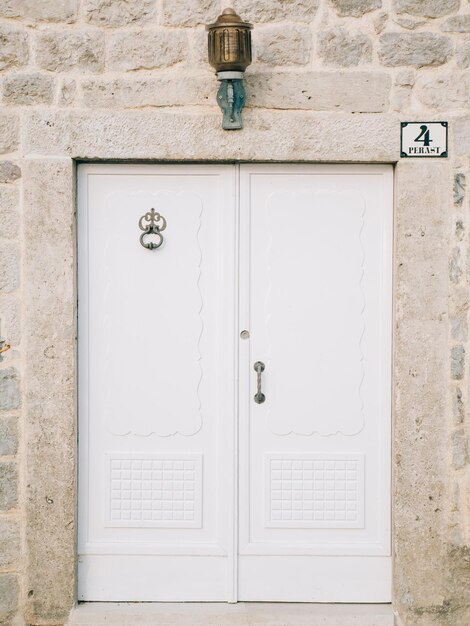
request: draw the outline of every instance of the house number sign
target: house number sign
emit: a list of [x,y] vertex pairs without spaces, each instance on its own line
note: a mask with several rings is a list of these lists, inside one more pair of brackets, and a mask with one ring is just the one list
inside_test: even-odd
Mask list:
[[446,158],[448,155],[448,122],[401,122],[401,142],[400,157],[434,157]]

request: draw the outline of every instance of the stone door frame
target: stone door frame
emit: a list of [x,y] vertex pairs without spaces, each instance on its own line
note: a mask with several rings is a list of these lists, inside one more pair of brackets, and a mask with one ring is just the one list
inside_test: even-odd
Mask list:
[[[399,614],[407,611],[408,580],[414,576],[413,588],[422,590],[421,597],[412,598],[417,607],[440,603],[439,597],[430,602],[434,587],[429,581],[429,572],[442,570],[443,518],[436,517],[436,532],[428,533],[431,510],[447,507],[441,484],[449,472],[444,440],[448,433],[445,419],[449,377],[447,304],[448,228],[445,214],[451,205],[452,171],[450,160],[399,160],[399,121],[395,115],[346,116],[331,114],[248,112],[245,118],[245,130],[233,133],[220,130],[218,114],[199,116],[187,113],[137,111],[130,113],[44,113],[32,118],[23,171],[24,219],[25,225],[23,257],[25,352],[25,408],[26,462],[23,479],[26,487],[27,603],[26,619],[32,624],[64,624],[76,600],[77,433],[76,354],[76,163],[80,161],[160,162],[213,162],[386,163],[395,165],[394,326],[393,404],[393,513],[394,605]],[[426,554],[427,564],[423,572],[415,566],[419,554]]]

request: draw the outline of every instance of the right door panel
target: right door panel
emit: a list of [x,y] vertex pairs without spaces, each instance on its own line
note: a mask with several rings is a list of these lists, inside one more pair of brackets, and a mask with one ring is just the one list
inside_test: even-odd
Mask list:
[[[390,602],[390,504],[392,277],[393,170],[391,166],[267,165],[242,165],[240,174],[241,206],[241,301],[240,330],[249,329],[250,340],[241,340],[240,367],[240,533],[239,598],[245,601]],[[260,404],[254,400],[258,383],[266,399]],[[265,371],[255,372],[254,363],[263,362]]]

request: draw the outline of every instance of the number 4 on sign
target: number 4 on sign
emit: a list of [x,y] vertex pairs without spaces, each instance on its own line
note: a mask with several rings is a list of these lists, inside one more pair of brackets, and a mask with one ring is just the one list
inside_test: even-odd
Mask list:
[[446,158],[448,155],[448,122],[434,121],[418,121],[416,122],[401,122],[401,133],[400,156],[405,158],[409,157],[432,158]]
[[414,141],[417,142],[422,142],[424,146],[429,146],[432,141],[430,138],[430,132],[427,126],[423,124],[420,128],[421,132],[415,139]]

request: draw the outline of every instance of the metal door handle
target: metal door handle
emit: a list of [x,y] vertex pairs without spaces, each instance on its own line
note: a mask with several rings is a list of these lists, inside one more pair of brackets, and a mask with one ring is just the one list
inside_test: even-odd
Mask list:
[[257,392],[254,396],[254,401],[259,404],[263,403],[266,399],[265,395],[261,392],[261,374],[265,369],[265,365],[262,361],[257,361],[254,365],[254,369],[257,374]]

